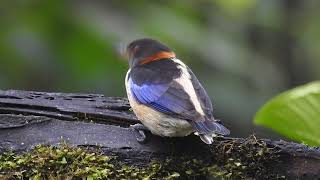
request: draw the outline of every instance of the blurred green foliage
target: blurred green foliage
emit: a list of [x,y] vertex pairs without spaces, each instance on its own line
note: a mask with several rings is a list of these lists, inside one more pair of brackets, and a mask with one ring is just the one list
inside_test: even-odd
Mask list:
[[103,93],[107,96],[125,96],[124,79],[127,68],[127,62],[118,56],[114,47],[120,43],[127,43],[135,39],[143,37],[149,37],[157,39],[167,44],[175,50],[177,55],[191,67],[213,99],[216,116],[224,122],[232,131],[233,135],[245,135],[255,131],[251,121],[253,114],[264,101],[281,91],[320,78],[320,53],[319,49],[320,43],[320,14],[318,1],[278,0],[265,1],[261,0],[218,0],[152,1],[142,0],[134,1],[126,0],[122,1],[110,0],[102,1],[94,0],[90,1],[40,0],[5,0],[0,2],[0,89],[17,89],[47,91]]
[[293,89],[283,93],[270,100],[267,104],[262,107],[260,111],[256,114],[255,123],[261,125],[271,128],[276,131],[284,135],[289,138],[294,139],[309,145],[320,146],[320,133],[319,129],[320,121],[320,82],[318,81],[299,87]]

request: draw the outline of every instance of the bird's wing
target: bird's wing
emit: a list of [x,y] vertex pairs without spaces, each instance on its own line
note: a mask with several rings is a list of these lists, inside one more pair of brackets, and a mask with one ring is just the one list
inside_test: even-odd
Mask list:
[[[211,133],[226,134],[226,131],[222,128],[223,126],[215,122],[212,117],[212,107],[210,99],[201,85],[195,76],[188,67],[181,62],[179,63],[172,61],[164,61],[157,62],[132,70],[130,74],[129,81],[130,88],[132,93],[138,102],[153,108],[161,112],[186,120],[200,133],[206,134]],[[169,63],[165,65],[164,63]]]
[[202,108],[207,118],[211,119],[215,119],[213,117],[213,108],[212,104],[211,99],[208,95],[207,93],[197,78],[191,70],[191,69],[187,67],[188,72],[190,75],[191,81],[196,93]]
[[201,107],[205,115],[205,121],[192,121],[190,122],[194,128],[195,129],[200,133],[206,134],[210,134],[210,132],[219,133],[217,134],[225,135],[229,135],[230,131],[218,122],[214,120],[213,113],[213,108],[211,100],[207,93],[197,78],[191,70],[190,68],[186,67],[190,75],[191,81],[192,83],[198,98],[201,105]]

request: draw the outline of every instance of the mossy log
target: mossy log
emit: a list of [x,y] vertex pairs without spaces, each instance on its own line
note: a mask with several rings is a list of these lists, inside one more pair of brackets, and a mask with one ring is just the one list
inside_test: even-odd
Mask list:
[[[106,97],[102,95],[88,94],[53,93],[22,91],[11,90],[7,91],[0,91],[0,153],[4,154],[12,151],[17,154],[29,153],[39,144],[58,146],[62,141],[73,147],[86,147],[90,149],[98,149],[103,155],[117,157],[114,163],[122,166],[138,168],[151,177],[162,177],[164,171],[170,178],[201,178],[211,176],[226,176],[224,177],[263,179],[268,178],[291,179],[320,179],[320,149],[290,142],[280,141],[274,141],[267,139],[258,139],[254,136],[246,138],[217,137],[212,145],[207,145],[203,143],[196,137],[192,135],[182,138],[163,138],[148,134],[149,138],[145,144],[138,143],[135,138],[135,132],[128,127],[139,122],[131,111],[127,99],[115,97]],[[146,172],[155,161],[163,168],[155,172]],[[7,173],[0,167],[0,175]]]

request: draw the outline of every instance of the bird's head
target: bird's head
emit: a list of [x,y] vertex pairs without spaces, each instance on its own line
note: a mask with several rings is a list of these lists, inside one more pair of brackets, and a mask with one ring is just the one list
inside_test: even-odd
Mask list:
[[146,39],[139,39],[132,42],[127,46],[126,53],[129,60],[130,69],[136,66],[141,65],[147,64],[153,61],[162,60],[160,59],[174,58],[175,54],[170,48],[156,40],[150,39],[144,38]]

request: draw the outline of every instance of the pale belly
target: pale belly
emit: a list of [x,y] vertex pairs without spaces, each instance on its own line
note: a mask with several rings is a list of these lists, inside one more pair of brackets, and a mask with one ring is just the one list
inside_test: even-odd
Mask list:
[[178,118],[173,118],[165,114],[164,114],[144,105],[142,105],[135,103],[131,98],[130,103],[130,104],[134,112],[143,125],[147,127],[152,133],[160,136],[175,137],[182,136],[186,136],[192,133],[192,128],[190,124],[185,120],[177,119]]
[[131,94],[131,92],[127,84],[127,77],[126,80],[126,85],[127,95],[131,106],[138,119],[140,120],[142,124],[148,128],[152,133],[160,136],[173,137],[177,137],[186,136],[193,132],[193,130],[190,124],[185,120],[174,118],[162,113],[142,104],[137,103],[133,98],[134,98]]

